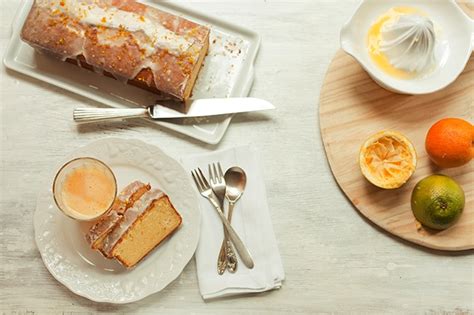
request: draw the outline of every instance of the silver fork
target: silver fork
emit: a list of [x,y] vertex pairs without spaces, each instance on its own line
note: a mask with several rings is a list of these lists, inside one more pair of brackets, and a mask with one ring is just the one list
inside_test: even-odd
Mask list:
[[219,201],[199,167],[191,172],[196,185],[200,193],[204,198],[208,199],[217,211],[220,218],[224,225],[227,230],[230,239],[234,245],[238,254],[241,258],[243,263],[250,269],[254,268],[254,263],[252,258],[248,250],[236,232],[232,227],[229,222],[226,218],[219,204]]
[[[222,243],[219,253],[217,262],[217,266],[218,274],[222,275],[225,271],[226,268],[228,268],[229,272],[234,273],[237,267],[237,258],[234,251],[231,243],[228,236],[226,229],[224,227],[224,240]],[[218,198],[222,209],[224,212],[224,204],[226,189],[226,185],[222,168],[220,162],[214,163],[208,165],[209,173],[209,179],[210,185],[212,189]],[[227,218],[230,223],[230,218],[228,215]]]

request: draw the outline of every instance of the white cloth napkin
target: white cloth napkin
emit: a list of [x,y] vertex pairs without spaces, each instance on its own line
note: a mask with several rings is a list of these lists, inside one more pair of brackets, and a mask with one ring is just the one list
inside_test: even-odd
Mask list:
[[[247,183],[245,191],[240,200],[236,203],[233,214],[232,225],[250,251],[255,264],[252,270],[248,269],[239,258],[237,271],[233,274],[227,271],[222,275],[217,274],[217,259],[223,238],[223,226],[216,211],[207,199],[199,196],[202,217],[200,241],[195,254],[200,291],[203,299],[209,299],[246,293],[262,292],[281,287],[284,276],[284,272],[272,225],[268,207],[265,186],[256,150],[249,146],[243,146],[225,150],[217,151],[211,153],[183,158],[181,163],[190,171],[198,167],[208,176],[208,163],[220,162],[224,171],[233,166],[240,166],[247,173]],[[226,201],[225,210],[229,206]]]

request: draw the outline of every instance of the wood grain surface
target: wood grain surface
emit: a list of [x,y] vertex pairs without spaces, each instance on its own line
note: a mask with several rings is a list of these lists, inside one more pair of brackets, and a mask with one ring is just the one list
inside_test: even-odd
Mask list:
[[[429,127],[441,118],[456,117],[472,122],[474,99],[474,57],[472,57],[464,71],[453,84],[439,92],[421,96],[402,95],[390,92],[377,85],[360,66],[356,60],[340,50],[331,63],[321,90],[320,113],[320,124],[322,137],[331,169],[340,187],[358,210],[371,221],[387,231],[404,239],[430,248],[442,250],[465,250],[474,248],[474,162],[452,169],[439,169],[431,162],[424,149],[424,140]],[[406,135],[415,146],[418,157],[417,170],[408,183],[396,190],[385,190],[374,186],[365,179],[359,169],[358,158],[361,144],[371,135],[382,130],[397,130]],[[455,225],[443,231],[436,231],[422,227],[412,214],[410,203],[411,193],[416,183],[423,178],[434,173],[442,173],[453,177],[464,188],[466,203],[462,216]]]

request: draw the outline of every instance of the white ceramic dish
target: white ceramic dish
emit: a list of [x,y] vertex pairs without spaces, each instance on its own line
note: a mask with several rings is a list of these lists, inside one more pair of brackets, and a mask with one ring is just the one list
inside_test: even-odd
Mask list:
[[90,249],[85,239],[84,234],[92,223],[81,223],[63,215],[54,203],[51,189],[54,173],[52,174],[38,198],[34,219],[35,240],[45,265],[53,276],[73,292],[94,301],[113,303],[127,303],[139,300],[161,290],[178,277],[195,252],[200,234],[200,212],[198,200],[190,181],[190,176],[177,161],[167,155],[155,146],[137,140],[103,139],[92,143],[75,151],[58,164],[58,169],[64,162],[80,156],[94,157],[108,164],[114,172],[118,182],[119,189],[134,180],[148,182],[154,187],[160,188],[168,194],[172,202],[183,218],[183,223],[173,236],[161,244],[133,269],[127,270],[115,261],[104,258],[97,252]]
[[[384,1],[374,0],[364,0],[350,19],[341,30],[340,41],[342,49],[354,57],[375,81],[383,87],[398,93],[413,94],[425,94],[437,91],[452,83],[462,72],[469,58],[474,47],[474,23],[458,6],[453,0],[434,1],[430,0],[388,0]],[[418,78],[405,80],[394,78],[384,72],[374,64],[370,58],[367,48],[367,36],[369,28],[377,19],[381,15],[385,13],[391,8],[398,6],[406,6],[418,8],[427,13],[428,17],[433,20],[439,36],[435,54],[439,65],[433,72]]]
[[[227,22],[172,3],[148,0],[142,2],[211,27],[210,50],[206,58],[193,91],[193,98],[236,97],[248,96],[254,77],[253,65],[260,45],[260,37],[255,32]],[[109,106],[118,108],[142,106],[146,106],[156,103],[156,95],[141,89],[123,84],[113,79],[105,77],[63,62],[35,53],[34,49],[22,41],[19,36],[20,31],[32,4],[34,0],[24,0],[20,6],[13,23],[12,36],[4,58],[4,63],[6,67],[68,90]],[[221,140],[231,120],[232,115],[207,118],[151,122],[210,144],[216,144]],[[71,116],[66,119],[72,119],[72,107]]]

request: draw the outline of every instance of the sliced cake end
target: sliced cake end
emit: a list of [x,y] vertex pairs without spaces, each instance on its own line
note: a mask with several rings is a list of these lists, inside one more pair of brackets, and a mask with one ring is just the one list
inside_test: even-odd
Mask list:
[[147,208],[135,221],[116,244],[112,251],[112,256],[122,263],[125,267],[133,267],[164,240],[172,234],[182,224],[182,218],[176,210],[167,196],[163,195],[158,199],[152,201]]

